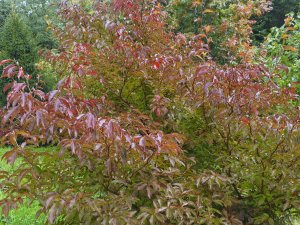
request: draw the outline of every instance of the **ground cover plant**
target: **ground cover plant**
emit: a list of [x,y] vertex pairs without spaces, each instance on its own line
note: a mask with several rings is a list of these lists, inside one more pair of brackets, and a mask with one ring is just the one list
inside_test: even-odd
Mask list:
[[[1,170],[0,175],[3,197],[0,201],[3,214],[7,216],[11,210],[23,204],[25,199],[39,202],[38,216],[46,213],[48,224],[257,224],[289,224],[300,212],[300,137],[298,96],[293,85],[282,86],[277,82],[280,75],[255,60],[255,55],[244,28],[240,26],[241,36],[233,39],[245,44],[229,50],[230,64],[219,63],[211,54],[210,34],[206,25],[196,34],[176,33],[167,22],[169,18],[163,4],[158,1],[125,1],[115,0],[111,2],[97,2],[84,1],[77,4],[66,1],[60,4],[60,14],[64,27],[51,27],[60,43],[59,51],[48,51],[43,54],[56,77],[61,77],[56,89],[46,92],[29,82],[30,77],[23,68],[8,60],[0,61],[3,68],[3,78],[12,80],[3,88],[7,94],[7,106],[1,110],[1,125],[6,131],[1,140],[1,144],[13,146],[2,156],[9,163],[21,162],[12,172]],[[238,14],[248,23],[248,13],[261,5],[240,3]],[[52,145],[56,148],[36,150],[34,146]]]

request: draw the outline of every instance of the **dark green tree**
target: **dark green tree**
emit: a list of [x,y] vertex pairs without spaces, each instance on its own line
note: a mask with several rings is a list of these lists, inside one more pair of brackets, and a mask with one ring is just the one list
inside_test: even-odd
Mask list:
[[28,0],[22,1],[24,0],[18,0],[17,7],[18,13],[23,14],[28,25],[29,25],[39,47],[42,48],[52,49],[56,46],[56,42],[51,32],[47,29],[48,25],[46,19],[47,18],[52,21],[57,20],[56,12],[58,0]]
[[7,16],[9,15],[11,10],[11,6],[8,1],[1,0],[0,3],[0,27],[2,27],[5,21]]
[[4,23],[6,18],[11,12],[13,7],[15,12],[22,16],[23,19],[26,23],[30,29],[33,35],[36,40],[38,47],[43,48],[51,49],[56,46],[56,42],[53,37],[52,33],[47,29],[48,25],[46,20],[58,21],[56,11],[58,4],[59,0],[50,0],[52,1],[46,0],[0,0],[0,27],[2,27]]
[[24,21],[21,16],[14,12],[12,12],[7,18],[1,30],[0,44],[1,52],[2,52],[1,57],[6,59],[9,58],[18,61],[20,65],[26,67],[26,70],[30,73],[34,73],[34,65],[37,59],[37,46],[32,34],[29,28]]
[[[6,59],[10,59],[14,60],[18,62],[20,66],[26,68],[26,71],[34,76],[35,74],[35,64],[38,60],[37,47],[35,40],[32,35],[29,28],[24,21],[20,15],[13,11],[7,18],[3,26],[0,31],[0,60]],[[3,92],[1,91],[1,102],[4,103],[5,96]],[[0,85],[1,90],[5,84],[2,79]]]

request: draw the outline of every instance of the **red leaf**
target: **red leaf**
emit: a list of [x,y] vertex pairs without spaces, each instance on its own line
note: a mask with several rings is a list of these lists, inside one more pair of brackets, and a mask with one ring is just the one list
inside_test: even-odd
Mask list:
[[8,204],[10,203],[6,202],[7,203],[3,205],[2,208],[2,212],[5,217],[8,217],[9,212],[9,208]]
[[39,96],[40,99],[41,97],[42,101],[45,97],[45,93],[43,91],[39,90],[35,90],[33,91],[35,95]]
[[75,154],[76,148],[75,143],[72,139],[71,144],[71,150],[73,154]]
[[5,93],[12,87],[14,83],[13,82],[9,82],[11,83],[8,83],[4,86],[3,91]]
[[13,88],[12,88],[14,92],[19,92],[21,90],[25,90],[23,89],[27,86],[26,85],[25,83],[14,83]]
[[24,71],[22,67],[20,67],[18,73],[18,79],[25,77],[24,76]]
[[49,208],[49,207],[51,203],[54,198],[54,195],[51,195],[45,202],[45,208]]
[[242,117],[241,120],[244,124],[249,124],[250,122],[250,120],[246,117]]
[[37,110],[36,113],[36,120],[37,126],[39,126],[41,121],[43,117],[42,115],[43,115],[41,111],[39,110]]
[[19,174],[18,179],[18,183],[20,184],[22,180],[27,173],[29,173],[29,171],[30,170],[26,169],[24,170]]
[[50,224],[53,224],[54,221],[56,216],[56,204],[53,204],[49,211],[49,215],[48,219]]
[[7,63],[12,62],[12,60],[8,59],[4,60],[3,59],[0,63],[0,67],[1,66]]
[[2,156],[2,159],[6,159],[9,164],[13,164],[15,162],[17,155],[17,151],[16,153],[15,149],[12,150],[7,152]]
[[139,141],[139,145],[144,148],[145,148],[145,137],[142,137]]
[[2,77],[6,77],[11,78],[16,72],[17,66],[16,66],[12,64],[4,68]]
[[13,113],[14,113],[17,108],[13,108],[11,109],[3,116],[2,120],[2,124],[5,124]]
[[48,101],[50,102],[54,97],[58,91],[59,90],[55,90],[50,92],[49,91]]
[[153,64],[153,68],[155,69],[159,69],[161,65],[159,62],[155,61]]

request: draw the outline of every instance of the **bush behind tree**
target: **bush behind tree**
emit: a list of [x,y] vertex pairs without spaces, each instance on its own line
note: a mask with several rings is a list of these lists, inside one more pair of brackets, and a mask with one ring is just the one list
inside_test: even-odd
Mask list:
[[300,94],[300,88],[299,84],[300,80],[300,19],[300,13],[297,14],[291,13],[286,16],[284,25],[279,28],[276,27],[272,28],[270,33],[265,39],[258,51],[259,54],[257,58],[262,62],[274,73],[280,74],[279,78],[276,81],[280,86],[285,87],[293,87]]

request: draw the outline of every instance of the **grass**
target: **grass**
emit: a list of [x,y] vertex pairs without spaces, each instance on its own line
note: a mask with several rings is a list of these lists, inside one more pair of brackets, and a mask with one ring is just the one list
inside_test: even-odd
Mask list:
[[[35,202],[34,203],[30,205],[26,204],[26,203],[15,210],[12,210],[9,215],[7,219],[2,216],[0,216],[0,225],[40,225],[45,224],[45,219],[47,218],[43,215],[42,215],[38,218],[35,217],[36,213],[39,208],[38,204],[39,203]],[[1,160],[2,155],[7,151],[10,149],[8,148],[0,148],[0,170],[11,171],[17,166],[13,166],[9,165],[3,160]],[[4,194],[3,194],[0,189],[0,199],[4,198]],[[18,163],[17,161],[16,164]]]

